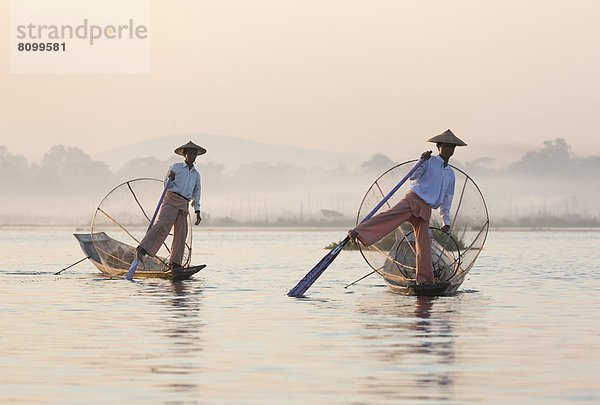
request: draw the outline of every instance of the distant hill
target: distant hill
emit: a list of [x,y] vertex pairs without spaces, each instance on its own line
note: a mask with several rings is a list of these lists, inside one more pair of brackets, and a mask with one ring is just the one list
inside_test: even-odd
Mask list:
[[135,143],[93,155],[93,159],[105,162],[114,170],[120,169],[125,163],[134,158],[153,157],[164,160],[174,156],[173,149],[191,140],[207,149],[207,154],[201,158],[213,162],[222,163],[228,168],[235,168],[242,164],[257,162],[268,162],[273,164],[286,163],[301,167],[314,167],[333,168],[342,165],[349,167],[356,167],[366,160],[368,156],[332,152],[316,149],[267,144],[229,136],[201,134],[203,135],[180,135],[166,136]]

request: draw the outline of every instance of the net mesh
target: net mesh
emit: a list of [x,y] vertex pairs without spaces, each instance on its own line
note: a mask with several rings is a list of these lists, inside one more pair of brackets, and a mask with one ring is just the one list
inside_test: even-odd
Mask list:
[[[125,182],[116,187],[106,195],[97,208],[92,221],[91,230],[91,240],[107,273],[118,273],[128,269],[135,256],[135,248],[143,238],[155,210],[164,186],[162,180],[147,178],[142,178]],[[165,271],[168,267],[171,245],[173,236],[171,232],[154,257],[145,256],[138,267],[138,271]],[[182,264],[185,268],[189,263],[191,256],[192,237],[190,216],[188,214],[188,232],[186,238],[186,246]]]
[[[450,236],[441,231],[442,221],[437,209],[432,212],[429,230],[432,246],[432,261],[436,281],[460,285],[475,262],[485,242],[489,226],[488,212],[482,193],[476,184],[468,175],[458,168],[451,166],[455,174],[455,191],[451,209],[452,229]],[[410,224],[405,223],[371,246],[365,247],[359,244],[362,255],[370,266],[386,279],[395,283],[406,284],[414,281],[416,272],[415,245],[414,230]],[[357,214],[357,225],[410,170],[414,164],[414,160],[399,164],[381,175],[366,192]],[[408,181],[393,195],[381,209],[380,212],[390,208],[399,202],[405,195],[409,187]]]

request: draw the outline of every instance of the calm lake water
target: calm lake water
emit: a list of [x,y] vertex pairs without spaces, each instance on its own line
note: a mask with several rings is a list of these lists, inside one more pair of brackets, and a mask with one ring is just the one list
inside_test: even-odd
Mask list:
[[491,231],[485,249],[458,294],[450,297],[420,298],[395,295],[376,274],[345,290],[344,286],[370,271],[358,252],[343,252],[302,299],[287,298],[286,293],[327,252],[321,248],[344,237],[344,231],[216,230],[195,227],[193,264],[207,263],[208,267],[186,282],[149,280],[133,283],[103,278],[87,260],[57,277],[55,272],[83,257],[71,229],[0,229],[0,401],[59,403],[149,402],[222,403],[532,403],[600,403],[600,231],[553,231],[541,232]]

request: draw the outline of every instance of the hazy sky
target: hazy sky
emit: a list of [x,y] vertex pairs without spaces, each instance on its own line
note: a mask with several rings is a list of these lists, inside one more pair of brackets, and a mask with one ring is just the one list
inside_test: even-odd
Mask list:
[[[449,128],[470,145],[460,151],[465,160],[505,153],[520,154],[540,146],[543,140],[564,136],[579,155],[600,154],[600,123],[596,111],[600,103],[600,1],[505,0],[368,0],[173,0],[152,2],[152,74],[140,75],[9,75],[7,23],[0,26],[0,144],[34,161],[56,143],[81,147],[89,154],[147,139],[176,134],[223,134],[264,142],[367,154],[393,150],[396,157],[423,149],[427,138]],[[0,21],[9,21],[9,1],[0,0]]]

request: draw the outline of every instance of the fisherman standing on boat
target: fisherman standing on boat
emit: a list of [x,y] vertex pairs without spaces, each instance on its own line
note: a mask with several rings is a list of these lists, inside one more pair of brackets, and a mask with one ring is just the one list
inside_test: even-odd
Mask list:
[[189,204],[191,200],[196,216],[195,226],[201,223],[200,208],[200,199],[201,193],[200,174],[194,166],[195,161],[197,156],[204,154],[207,150],[191,142],[181,146],[173,151],[177,154],[185,157],[185,161],[181,163],[175,163],[169,169],[167,176],[171,181],[160,209],[157,220],[140,243],[136,250],[140,263],[144,255],[154,256],[169,234],[170,230],[174,229],[174,235],[171,249],[170,266],[173,269],[181,268],[188,229],[187,220],[189,213]]
[[349,231],[349,236],[352,241],[358,240],[366,246],[372,245],[397,228],[403,223],[408,222],[413,226],[416,240],[416,284],[423,284],[434,283],[434,278],[431,253],[431,242],[429,234],[429,222],[432,209],[438,209],[444,223],[442,231],[450,234],[451,226],[450,210],[454,193],[455,175],[448,163],[450,158],[454,154],[455,146],[467,146],[464,142],[457,137],[448,129],[443,133],[428,140],[436,144],[439,152],[439,156],[433,156],[431,151],[424,152],[420,158],[425,160],[410,178],[413,182],[404,198],[392,208],[373,217]]

